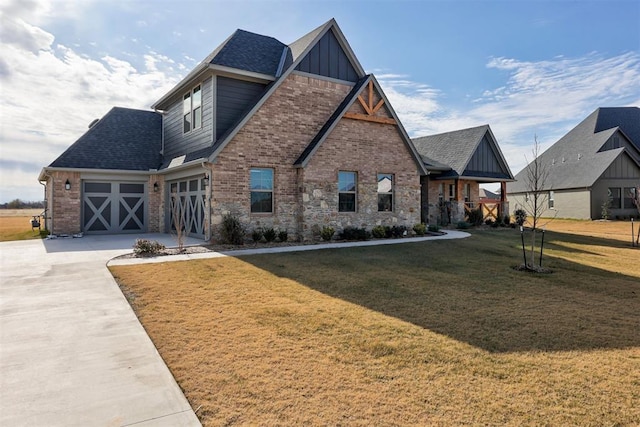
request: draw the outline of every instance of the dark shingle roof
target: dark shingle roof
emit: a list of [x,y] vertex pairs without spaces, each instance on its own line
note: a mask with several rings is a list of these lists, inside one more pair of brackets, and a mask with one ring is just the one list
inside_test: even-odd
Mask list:
[[114,107],[61,155],[49,165],[49,167],[66,168],[104,169],[127,170],[146,170],[158,168],[161,164],[162,124],[162,116],[154,112]]
[[432,161],[449,166],[458,176],[462,175],[471,157],[474,153],[478,145],[489,128],[487,125],[471,128],[433,135],[411,139],[421,155],[426,157]]
[[[626,149],[622,148],[600,151],[607,141],[620,129],[629,137],[637,133],[638,121],[638,108],[600,108],[596,110],[539,156],[539,160],[544,167],[548,168],[548,176],[543,190],[581,188],[588,188],[594,184],[617,157],[621,155]],[[508,184],[508,192],[513,193],[525,192],[529,190],[526,178],[527,170],[526,167],[516,175],[517,182]]]
[[616,127],[620,128],[629,139],[640,149],[640,108],[636,107],[614,107],[612,108],[598,108],[598,114],[597,121],[595,125],[595,132],[599,132]]
[[260,35],[239,29],[229,38],[208,56],[204,61],[212,64],[225,66],[242,70],[275,76],[279,66],[284,50],[287,46],[276,39],[272,37]]

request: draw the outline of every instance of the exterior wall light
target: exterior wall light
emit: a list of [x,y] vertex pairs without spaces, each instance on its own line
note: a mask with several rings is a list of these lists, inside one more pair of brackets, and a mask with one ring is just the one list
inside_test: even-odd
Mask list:
[[71,188],[71,184],[69,180],[67,179],[65,183],[65,190],[70,190]]
[[154,192],[158,192],[159,190],[159,186],[157,182],[156,181],[153,185],[153,190]]
[[203,179],[204,185],[207,186],[209,185],[209,176],[207,175],[205,175]]

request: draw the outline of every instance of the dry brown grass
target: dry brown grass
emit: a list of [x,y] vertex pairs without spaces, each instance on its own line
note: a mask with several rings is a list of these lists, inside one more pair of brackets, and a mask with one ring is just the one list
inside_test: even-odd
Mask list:
[[[549,276],[513,271],[519,260],[519,234],[511,229],[478,232],[464,240],[269,255],[111,268],[141,320],[205,426],[242,425],[637,425],[640,420],[640,289],[639,250],[630,248],[622,239],[585,237],[548,230],[548,265],[555,271]],[[584,222],[594,235],[600,223]]]
[[[30,222],[33,215],[38,215],[42,213],[42,209],[0,209],[0,241],[7,241],[33,239],[42,237],[39,230],[32,230]],[[44,224],[41,219],[42,227],[44,229]]]

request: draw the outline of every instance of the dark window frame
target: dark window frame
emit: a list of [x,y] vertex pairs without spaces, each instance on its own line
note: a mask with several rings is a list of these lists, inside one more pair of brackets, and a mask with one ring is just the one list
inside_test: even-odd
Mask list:
[[[357,212],[358,205],[357,201],[358,183],[358,174],[354,171],[338,171],[338,211],[342,213],[353,213]],[[343,180],[342,178],[348,175],[354,176],[352,180]],[[345,189],[347,185],[353,183],[353,189]]]
[[[394,188],[395,186],[395,178],[394,174],[390,173],[377,173],[377,179],[378,187],[377,192],[378,212],[394,212],[395,206]],[[381,180],[388,177],[390,180],[390,187],[389,191],[381,191],[380,184]]]
[[[250,194],[250,210],[251,214],[274,214],[274,198],[275,176],[275,170],[272,168],[254,167],[250,169],[250,180],[249,184]],[[254,181],[254,173],[263,173],[268,171],[270,175],[267,182],[271,185],[264,188],[264,181],[260,175],[260,185],[258,185],[258,181]],[[264,207],[268,205],[268,208]]]

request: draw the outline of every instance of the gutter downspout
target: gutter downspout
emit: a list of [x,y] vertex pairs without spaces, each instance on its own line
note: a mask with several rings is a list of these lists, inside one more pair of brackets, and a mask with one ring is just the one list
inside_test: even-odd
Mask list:
[[203,161],[201,164],[201,168],[205,170],[205,176],[208,177],[208,184],[205,188],[205,208],[206,210],[205,215],[205,219],[207,222],[207,226],[205,234],[205,239],[207,242],[211,240],[212,233],[211,226],[211,196],[213,184],[212,175],[212,171],[204,165],[207,163]]
[[[45,227],[51,235],[53,232],[53,216],[51,215],[47,216],[47,211],[49,211],[49,202],[53,207],[53,191],[52,191],[50,201],[47,197],[47,180],[44,185],[43,181],[37,180],[44,187],[45,203],[45,209],[44,213]],[[54,180],[53,176],[48,174],[44,169],[43,174],[51,180],[51,188],[54,188]],[[48,226],[48,222],[50,222],[50,227]]]

